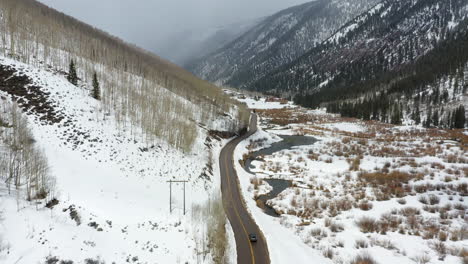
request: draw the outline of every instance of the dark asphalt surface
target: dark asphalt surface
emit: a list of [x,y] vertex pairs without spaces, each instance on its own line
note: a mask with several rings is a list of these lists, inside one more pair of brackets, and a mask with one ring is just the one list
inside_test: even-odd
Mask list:
[[[222,149],[220,156],[221,185],[223,202],[225,210],[234,232],[235,236],[237,252],[237,264],[266,264],[270,263],[267,244],[259,228],[246,209],[242,197],[237,174],[233,164],[233,156],[234,150],[238,143],[252,135],[257,131],[257,117],[254,113],[252,117],[248,132],[246,134],[231,141]],[[257,234],[258,242],[250,242],[248,235],[251,233]]]

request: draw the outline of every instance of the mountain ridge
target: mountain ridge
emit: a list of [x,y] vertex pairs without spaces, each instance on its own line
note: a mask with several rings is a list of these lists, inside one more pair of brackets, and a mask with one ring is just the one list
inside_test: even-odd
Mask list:
[[219,84],[242,88],[255,81],[272,69],[292,61],[329,36],[337,30],[341,24],[359,14],[360,10],[372,6],[377,0],[362,0],[358,1],[338,0],[320,0],[306,3],[280,11],[269,17],[246,33],[224,47],[200,60],[194,62],[186,67],[202,78]]

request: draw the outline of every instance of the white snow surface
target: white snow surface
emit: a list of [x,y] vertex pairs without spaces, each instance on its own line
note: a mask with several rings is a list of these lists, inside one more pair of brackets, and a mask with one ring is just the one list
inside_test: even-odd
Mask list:
[[[112,114],[103,112],[100,103],[89,96],[89,90],[71,85],[63,75],[30,66],[2,57],[0,63],[13,66],[28,75],[35,83],[50,92],[50,98],[61,112],[72,122],[73,127],[67,127],[62,124],[42,125],[34,116],[28,116],[35,139],[47,156],[51,173],[56,179],[56,196],[60,203],[51,210],[45,208],[43,204],[35,205],[8,194],[0,183],[0,263],[11,264],[43,263],[47,256],[56,256],[63,260],[72,260],[76,263],[81,263],[88,258],[99,259],[109,263],[123,263],[137,259],[138,263],[196,263],[196,236],[201,233],[200,224],[191,218],[192,205],[204,203],[212,193],[220,191],[212,187],[220,185],[218,176],[212,178],[211,182],[198,178],[209,159],[207,148],[203,147],[205,133],[201,132],[193,153],[184,153],[171,147],[162,140],[152,145],[143,144],[139,131],[119,130]],[[172,184],[173,212],[169,214],[169,185],[166,180],[189,180],[186,186],[187,214],[183,216],[182,184]],[[80,225],[70,218],[69,210],[63,211],[73,205],[82,219]],[[77,144],[67,138],[70,134],[77,135],[76,131],[86,133],[90,138],[79,136]],[[213,157],[218,157],[221,143],[214,146]],[[235,248],[230,247],[231,260],[235,259]],[[102,230],[88,226],[94,221]],[[234,239],[231,229],[228,233],[231,243]],[[214,176],[219,174],[218,167],[214,166]]]
[[253,98],[248,97],[244,99],[237,99],[241,102],[242,102],[246,103],[249,108],[254,109],[280,109],[289,107],[293,106],[292,105],[291,101],[285,104],[281,104],[280,102],[266,102],[266,98],[261,98],[258,100],[253,99]]
[[334,123],[326,124],[322,125],[322,127],[334,130],[339,130],[353,133],[357,132],[361,132],[365,131],[365,128],[359,124],[355,123],[345,122],[340,122],[338,123]]

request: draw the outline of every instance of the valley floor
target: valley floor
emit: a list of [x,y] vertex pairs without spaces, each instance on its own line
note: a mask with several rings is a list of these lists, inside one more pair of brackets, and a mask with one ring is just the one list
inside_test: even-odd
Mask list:
[[[267,239],[272,263],[349,263],[354,260],[372,258],[378,263],[468,263],[468,203],[467,199],[468,191],[468,132],[464,130],[425,129],[418,126],[394,126],[371,121],[361,121],[328,114],[321,110],[308,110],[296,107],[290,103],[268,102],[263,99],[257,100],[234,94],[256,111],[260,117],[259,128],[263,128],[237,148],[236,163],[248,207]],[[258,158],[252,162],[254,175],[243,170],[242,164],[251,153],[281,140],[277,135],[297,135],[314,137],[319,140],[314,144],[283,150]],[[265,214],[256,201],[259,196],[269,192],[272,188],[264,179],[283,179],[293,181],[291,186],[266,203],[281,216],[273,217]]]

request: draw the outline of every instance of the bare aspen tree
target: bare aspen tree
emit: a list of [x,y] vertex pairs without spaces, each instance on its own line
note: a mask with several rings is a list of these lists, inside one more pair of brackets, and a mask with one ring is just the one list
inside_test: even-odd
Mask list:
[[0,157],[2,158],[0,162],[0,177],[5,183],[10,194],[13,186],[17,195],[18,199],[22,198],[22,193],[24,189],[25,198],[29,200],[46,198],[47,194],[53,190],[53,185],[49,185],[55,181],[49,176],[49,168],[47,164],[47,160],[42,151],[35,147],[33,138],[26,119],[15,104],[4,103],[4,108],[8,116],[8,121],[3,121],[11,125],[7,126],[3,133],[0,133]]
[[[144,50],[56,11],[34,0],[0,0],[1,19],[0,24],[3,51],[26,63],[38,63],[46,67],[50,66],[57,70],[66,71],[70,60],[75,59],[78,66],[78,74],[84,83],[92,83],[94,69],[100,77],[101,98],[104,112],[114,112],[117,120],[123,127],[130,126],[132,132],[142,130],[144,141],[149,144],[160,137],[184,151],[189,151],[197,137],[198,123],[202,123],[213,129],[224,129],[212,126],[216,119],[223,118],[228,128],[238,130],[247,125],[248,116],[246,107],[227,97],[218,87],[197,78],[190,73]],[[240,120],[225,118],[222,113],[234,113]],[[167,115],[168,111],[177,115]]]

